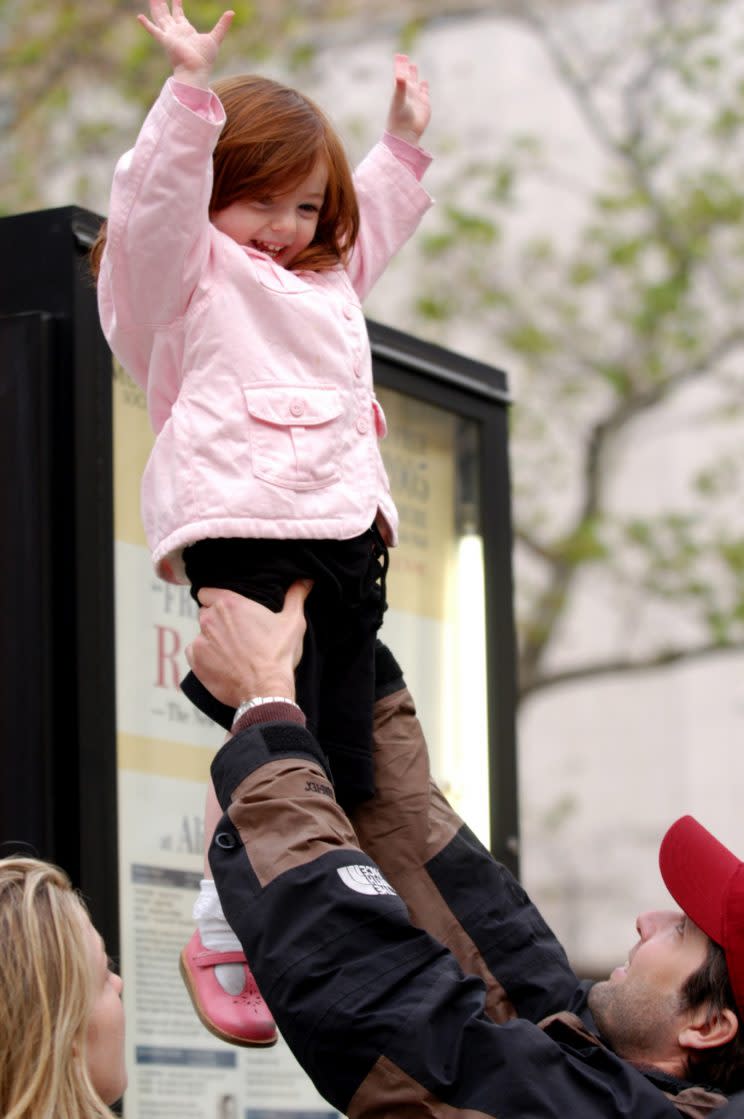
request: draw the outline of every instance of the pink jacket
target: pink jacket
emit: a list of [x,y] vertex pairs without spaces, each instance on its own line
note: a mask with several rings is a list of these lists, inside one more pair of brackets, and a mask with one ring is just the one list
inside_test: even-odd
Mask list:
[[[98,283],[99,309],[104,332],[116,357],[145,392],[156,440],[141,483],[144,528],[158,574],[172,581],[185,581],[181,553],[186,545],[209,537],[349,538],[365,531],[381,513],[392,544],[397,540],[397,517],[378,446],[386,425],[373,391],[370,347],[360,303],[432,202],[413,174],[385,143],[376,144],[354,175],[361,215],[361,232],[348,266],[320,273],[287,271],[259,252],[238,245],[208,222],[213,150],[225,118],[217,95],[204,92],[201,107],[190,108],[175,95],[182,90],[170,78],[146,119],[135,146],[118,162],[112,187],[107,242]],[[412,147],[413,158],[423,170],[429,158]]]

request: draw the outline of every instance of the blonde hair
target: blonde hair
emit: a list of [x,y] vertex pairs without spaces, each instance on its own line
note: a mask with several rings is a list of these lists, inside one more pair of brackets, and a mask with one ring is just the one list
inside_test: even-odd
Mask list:
[[0,1116],[7,1119],[112,1119],[113,1113],[103,1102],[91,1083],[87,1066],[87,1027],[94,996],[94,979],[86,928],[87,909],[63,871],[51,864],[30,858],[0,858],[0,1077]]

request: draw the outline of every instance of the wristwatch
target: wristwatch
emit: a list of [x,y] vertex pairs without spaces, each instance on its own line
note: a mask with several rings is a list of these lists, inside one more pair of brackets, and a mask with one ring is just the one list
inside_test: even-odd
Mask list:
[[267,697],[256,697],[242,702],[237,708],[235,712],[232,724],[234,726],[237,721],[250,710],[256,707],[268,704],[282,704],[292,706],[300,710],[299,706],[294,700],[281,696],[269,696]]

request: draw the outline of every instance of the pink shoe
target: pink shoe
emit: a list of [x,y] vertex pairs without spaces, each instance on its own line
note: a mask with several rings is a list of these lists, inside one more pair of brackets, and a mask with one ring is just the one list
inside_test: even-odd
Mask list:
[[[232,1044],[248,1047],[273,1045],[278,1040],[274,1021],[259,991],[244,954],[239,951],[226,952],[210,951],[204,947],[197,929],[180,955],[180,970],[197,1014],[203,1025],[215,1035]],[[245,984],[239,995],[232,995],[223,989],[214,972],[215,965],[241,962],[244,966]]]

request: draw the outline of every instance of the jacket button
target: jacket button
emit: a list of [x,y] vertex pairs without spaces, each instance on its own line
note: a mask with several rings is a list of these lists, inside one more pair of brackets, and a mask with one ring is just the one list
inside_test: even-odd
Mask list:
[[343,313],[345,317],[349,320],[353,319],[355,314],[355,308],[350,304],[345,304]]
[[368,422],[365,418],[361,417],[356,421],[356,428],[359,434],[363,435],[367,433],[369,426]]
[[214,837],[214,841],[217,845],[226,850],[233,849],[236,845],[236,838],[230,833],[217,832]]
[[290,411],[293,416],[298,417],[302,415],[304,411],[304,402],[297,397],[290,402]]

